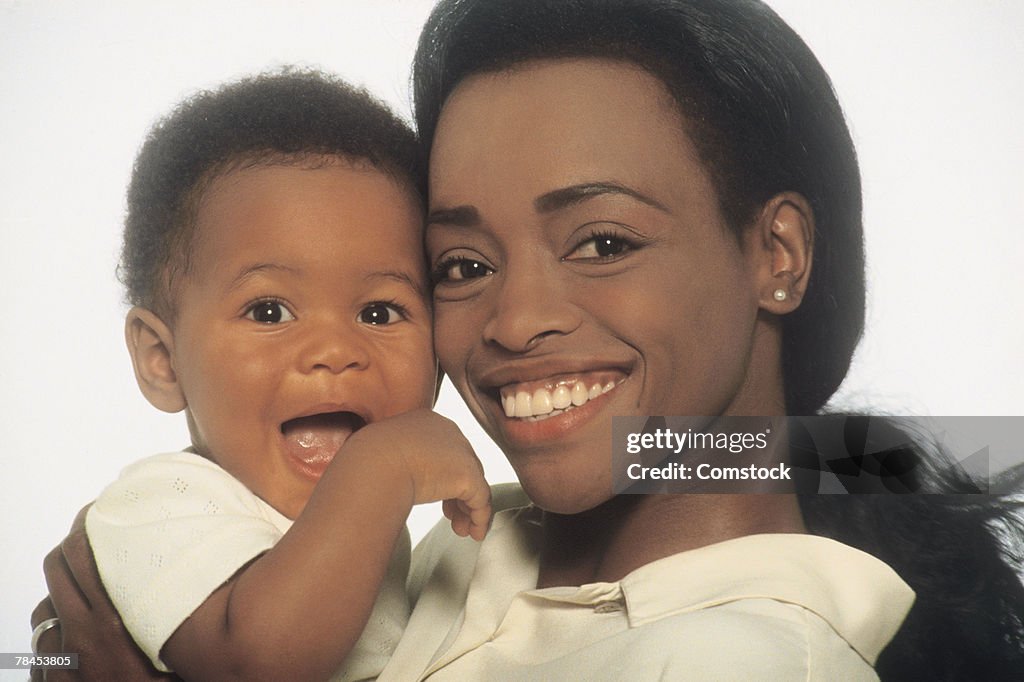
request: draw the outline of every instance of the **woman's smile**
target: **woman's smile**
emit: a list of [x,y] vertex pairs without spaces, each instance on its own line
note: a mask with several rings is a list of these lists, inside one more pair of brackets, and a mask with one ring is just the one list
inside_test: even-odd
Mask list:
[[593,374],[587,374],[509,385],[502,387],[499,392],[506,417],[537,421],[555,417],[582,406],[615,389],[622,380],[614,375],[606,377]]
[[[546,359],[539,362],[528,361],[501,365],[487,371],[474,382],[476,399],[485,406],[489,422],[502,433],[501,440],[516,443],[522,447],[558,439],[587,423],[600,413],[602,423],[611,419],[605,408],[616,404],[617,389],[629,379],[630,365],[611,366],[607,363],[593,363],[601,369],[578,369],[581,361],[577,358],[563,362]],[[620,414],[628,409],[625,403],[615,408]]]

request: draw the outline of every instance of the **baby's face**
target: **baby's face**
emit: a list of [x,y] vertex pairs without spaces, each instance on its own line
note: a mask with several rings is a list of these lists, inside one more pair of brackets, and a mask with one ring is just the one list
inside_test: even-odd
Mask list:
[[421,239],[421,213],[410,192],[376,169],[339,162],[317,169],[283,166],[260,167],[232,172],[214,181],[199,206],[191,267],[176,289],[178,311],[173,332],[172,364],[185,397],[194,447],[229,471],[269,504],[292,519],[299,514],[336,451],[352,432],[364,424],[432,403],[436,377],[427,282]]

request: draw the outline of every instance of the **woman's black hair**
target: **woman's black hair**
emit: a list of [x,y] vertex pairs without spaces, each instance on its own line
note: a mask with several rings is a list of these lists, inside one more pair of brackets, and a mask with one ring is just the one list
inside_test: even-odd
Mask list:
[[414,131],[384,104],[364,90],[317,70],[287,68],[238,80],[189,97],[153,127],[137,155],[129,187],[119,275],[131,304],[150,308],[162,316],[174,318],[173,277],[188,271],[196,206],[213,178],[242,166],[286,164],[297,165],[321,165],[337,158],[365,163],[392,176],[424,203],[425,175]]
[[[678,104],[685,127],[713,181],[723,215],[736,233],[742,233],[768,198],[783,191],[801,192],[814,210],[815,234],[812,276],[800,308],[783,318],[783,366],[787,412],[794,415],[819,414],[844,378],[863,329],[865,310],[864,258],[860,177],[854,146],[830,79],[803,40],[772,10],[757,0],[441,0],[426,23],[415,57],[413,79],[416,120],[422,146],[427,154],[445,100],[468,75],[506,70],[536,59],[603,58],[635,63],[660,79]],[[806,495],[800,500],[809,529],[872,553],[891,565],[915,590],[918,598],[904,625],[877,664],[882,679],[1024,679],[1024,590],[1004,541],[1019,537],[1012,505],[993,495]],[[977,489],[967,476],[916,467],[919,489],[957,494]],[[923,463],[931,457],[921,447],[908,454]]]

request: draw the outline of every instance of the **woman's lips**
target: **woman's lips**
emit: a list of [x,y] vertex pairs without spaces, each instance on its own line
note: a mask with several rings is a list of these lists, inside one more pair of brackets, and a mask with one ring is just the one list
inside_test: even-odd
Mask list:
[[559,439],[575,429],[603,410],[606,399],[628,378],[628,374],[617,370],[602,371],[559,376],[544,380],[509,384],[500,388],[496,397],[501,414],[497,419],[499,428],[510,441],[525,445]]
[[366,424],[365,420],[354,412],[341,411],[337,412],[315,414],[292,419],[281,425],[285,453],[295,462],[302,473],[314,479],[319,479],[336,454],[351,434]]

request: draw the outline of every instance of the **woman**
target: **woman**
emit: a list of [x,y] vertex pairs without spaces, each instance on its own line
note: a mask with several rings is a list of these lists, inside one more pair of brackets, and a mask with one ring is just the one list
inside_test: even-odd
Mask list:
[[[438,532],[425,541],[411,585],[419,600],[408,631],[386,674],[400,680],[430,672],[434,679],[547,678],[871,678],[875,656],[882,679],[1016,679],[1022,675],[1024,593],[990,527],[1007,510],[991,498],[923,496],[612,496],[607,459],[610,416],[624,414],[795,415],[817,413],[844,377],[863,324],[864,288],[859,179],[853,146],[827,77],[802,41],[766,6],[747,1],[450,1],[440,2],[423,33],[414,71],[418,130],[431,148],[431,208],[425,243],[435,276],[436,342],[441,362],[476,416],[505,451],[535,507],[504,512],[480,552]],[[601,387],[573,408],[558,413],[531,401],[576,382]],[[969,490],[967,481],[926,480],[921,484],[950,493]],[[914,607],[888,647],[909,606],[906,582],[916,592]]]

